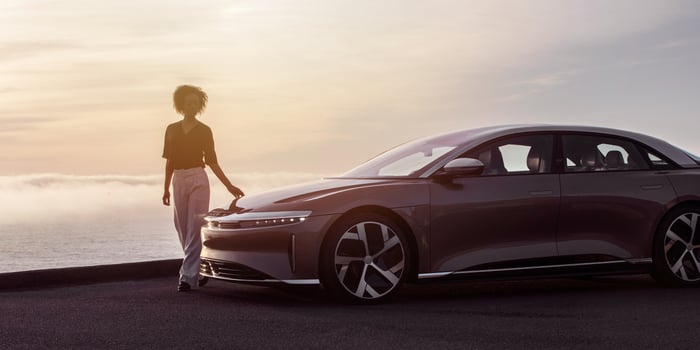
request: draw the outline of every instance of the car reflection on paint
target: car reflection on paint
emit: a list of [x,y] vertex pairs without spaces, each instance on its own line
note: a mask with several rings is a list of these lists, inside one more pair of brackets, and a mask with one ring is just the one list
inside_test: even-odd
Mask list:
[[524,278],[538,276],[584,276],[600,274],[650,273],[660,282],[671,285],[697,285],[700,281],[700,233],[696,233],[700,214],[700,166],[696,157],[657,138],[627,131],[581,126],[522,125],[490,127],[448,133],[403,144],[378,156],[343,175],[243,198],[229,208],[211,211],[202,230],[203,245],[201,275],[220,280],[256,284],[322,285],[334,295],[353,301],[378,301],[395,293],[404,282],[433,281],[457,278]]

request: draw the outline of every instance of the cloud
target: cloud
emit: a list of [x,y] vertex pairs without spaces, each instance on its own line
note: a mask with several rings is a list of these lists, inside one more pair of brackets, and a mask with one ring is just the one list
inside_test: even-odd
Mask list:
[[16,92],[21,91],[20,89],[11,87],[3,87],[5,88],[0,88],[0,94],[12,93]]
[[685,39],[673,39],[675,40],[670,40],[657,45],[653,48],[661,50],[666,50],[682,48],[687,47],[693,44],[693,40]]
[[[54,118],[42,117],[0,117],[0,124],[2,127],[0,130],[0,134],[17,132],[18,131],[22,131],[35,129],[39,127],[43,124],[54,121]],[[6,115],[14,115],[13,111],[3,111],[2,113]]]
[[544,92],[545,90],[557,88],[559,86],[565,84],[576,75],[580,74],[584,70],[578,69],[580,70],[574,70],[550,73],[538,75],[528,79],[513,82],[509,84],[506,84],[506,89],[511,90],[507,95],[495,98],[494,102],[500,103],[521,100],[527,97]]
[[[145,220],[150,216],[156,221],[170,217],[170,210],[162,206],[161,201],[163,181],[162,175],[97,175],[93,176],[57,174],[30,174],[32,175],[0,176],[0,224],[11,224],[44,222],[48,224],[55,223],[87,222],[105,225],[115,225],[127,218]],[[249,195],[280,187],[322,178],[324,174],[279,172],[269,173],[228,174],[232,181]],[[210,182],[212,186],[212,207],[227,206],[232,198],[214,176],[210,174]]]
[[6,43],[0,43],[0,62],[8,62],[23,59],[23,60],[38,56],[54,54],[59,51],[78,49],[80,46],[75,44],[56,41],[46,41],[29,40],[25,41],[18,41]]
[[[78,266],[172,258],[182,257],[174,229],[172,208],[161,205],[162,187],[162,175],[99,175],[89,176],[58,174],[29,174],[14,176],[0,176],[0,248],[2,252],[0,272],[67,266]],[[280,172],[260,174],[255,173],[229,174],[231,179],[249,195],[281,186],[318,179],[322,174]],[[232,198],[221,184],[210,174],[212,189],[211,208],[228,206]]]
[[131,186],[140,185],[153,185],[158,183],[161,179],[155,175],[142,176],[124,175],[103,175],[87,176],[56,174],[35,174],[31,175],[17,176],[0,177],[0,189],[23,187],[34,188],[63,187],[72,187],[115,184]]

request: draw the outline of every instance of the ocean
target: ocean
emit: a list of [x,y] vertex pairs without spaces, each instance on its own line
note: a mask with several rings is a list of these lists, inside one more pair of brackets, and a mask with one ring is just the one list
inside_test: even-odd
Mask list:
[[[162,175],[127,176],[123,175],[99,175],[95,176],[50,174],[32,174],[34,175],[0,176],[0,273],[55,268],[98,265],[166,259],[183,258],[173,221],[172,208],[161,205],[162,187]],[[264,174],[228,174],[234,183],[249,195],[280,187],[324,178],[324,174],[300,173],[268,173]],[[209,173],[212,192],[210,208],[228,207],[232,198],[213,174]]]

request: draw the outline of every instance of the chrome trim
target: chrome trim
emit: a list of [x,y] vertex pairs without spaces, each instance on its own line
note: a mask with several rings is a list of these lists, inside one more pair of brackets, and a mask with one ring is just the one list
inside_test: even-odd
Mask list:
[[296,279],[288,280],[266,279],[262,280],[248,279],[239,279],[217,276],[213,274],[200,273],[200,275],[207,277],[216,279],[242,283],[263,283],[268,284],[283,283],[293,285],[311,285],[320,284],[320,279]]
[[293,232],[291,238],[291,260],[292,264],[291,268],[293,273],[296,272],[296,236]]
[[296,285],[313,285],[320,284],[320,280],[318,279],[300,279],[298,280],[282,280],[280,281],[287,284]]
[[438,272],[434,273],[430,273],[418,274],[418,278],[420,279],[437,278],[444,277],[449,275],[453,273],[454,272]]
[[525,267],[480,270],[462,271],[452,271],[418,274],[418,279],[424,279],[445,277],[451,275],[465,275],[482,273],[493,272],[504,272],[513,271],[532,270],[552,268],[568,267],[589,266],[611,264],[630,263],[634,264],[649,263],[653,262],[651,258],[638,258],[640,259],[619,260],[598,262],[566,264],[548,265]]

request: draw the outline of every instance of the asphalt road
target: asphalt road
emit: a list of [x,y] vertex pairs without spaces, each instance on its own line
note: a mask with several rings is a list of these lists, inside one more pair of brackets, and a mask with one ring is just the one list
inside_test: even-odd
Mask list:
[[418,285],[408,285],[389,303],[366,306],[337,304],[317,290],[284,291],[271,288],[239,285],[213,281],[204,288],[188,293],[176,293],[176,277],[25,290],[0,291],[0,349],[80,348],[257,349],[261,348],[346,349],[425,349],[697,349],[700,338],[700,289],[685,288],[673,289],[657,287],[647,276],[597,278],[586,280],[549,280]]

